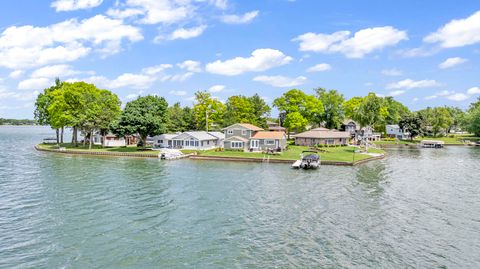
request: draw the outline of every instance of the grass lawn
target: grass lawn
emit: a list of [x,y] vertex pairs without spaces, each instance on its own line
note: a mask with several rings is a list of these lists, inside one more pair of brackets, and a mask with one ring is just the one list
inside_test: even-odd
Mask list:
[[444,141],[446,145],[447,144],[464,144],[463,140],[478,141],[480,138],[474,136],[470,134],[464,134],[460,135],[455,135],[452,137],[448,136],[440,137],[418,137],[414,139],[418,141],[425,140],[435,140]]
[[[356,161],[371,158],[371,156],[365,154],[355,153],[353,152],[359,148],[351,147],[334,147],[330,148],[324,148],[325,152],[320,152],[321,160],[324,161],[352,162],[354,160]],[[230,157],[249,158],[263,158],[266,154],[255,152],[225,151],[212,151],[200,151],[197,153],[201,156]],[[301,152],[308,149],[308,147],[298,146],[289,146],[289,149],[277,155],[269,155],[270,159],[289,160],[299,160]],[[369,149],[369,153],[384,153],[384,151],[379,149]]]
[[[135,146],[122,147],[104,148],[98,145],[92,145],[92,149],[90,151],[87,144],[85,147],[83,144],[78,144],[78,147],[74,147],[73,144],[69,143],[64,143],[59,145],[61,146],[59,147],[64,147],[67,151],[72,150],[79,151],[102,152],[120,152],[124,153],[143,154],[158,154],[159,152],[160,151],[148,150],[142,150],[142,148],[139,148]],[[38,145],[40,148],[47,149],[58,149],[58,146],[55,144],[40,144]]]
[[410,140],[404,141],[405,140],[393,141],[385,140],[381,140],[379,141],[374,141],[373,143],[377,145],[396,145],[400,144],[401,145],[405,145],[418,144],[419,142],[418,140],[408,141]]

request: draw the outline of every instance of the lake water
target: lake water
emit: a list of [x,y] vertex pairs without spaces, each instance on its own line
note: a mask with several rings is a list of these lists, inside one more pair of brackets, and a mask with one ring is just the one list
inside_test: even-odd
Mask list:
[[368,268],[480,268],[480,148],[454,147],[443,149],[422,149],[390,150],[386,159],[354,167],[339,167],[325,166],[316,171],[297,171],[284,164],[259,164],[185,160],[173,161],[103,157],[70,156],[36,152],[32,147],[43,138],[55,134],[49,128],[20,127],[0,127],[0,268]]

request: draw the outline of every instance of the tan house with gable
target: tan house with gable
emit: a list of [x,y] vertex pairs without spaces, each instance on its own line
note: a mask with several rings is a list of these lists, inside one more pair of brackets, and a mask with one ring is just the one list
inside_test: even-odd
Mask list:
[[314,146],[319,144],[338,145],[347,145],[349,140],[351,136],[350,132],[338,131],[320,127],[295,135],[295,145],[304,146]]

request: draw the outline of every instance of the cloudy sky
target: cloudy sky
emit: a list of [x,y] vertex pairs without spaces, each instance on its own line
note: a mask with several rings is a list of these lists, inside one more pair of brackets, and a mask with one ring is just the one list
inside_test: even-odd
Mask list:
[[221,101],[234,94],[252,95],[257,92],[269,102],[289,88],[299,88],[309,92],[316,87],[340,90],[347,98],[373,91],[380,95],[393,96],[413,109],[439,105],[454,105],[465,108],[480,95],[480,6],[478,1],[376,1],[258,0],[254,1],[224,0],[18,0],[0,2],[0,117],[32,118],[33,104],[36,94],[53,83],[55,76],[67,81],[86,81],[116,92],[124,103],[139,95],[154,94],[164,96],[169,101],[191,105],[193,92],[200,90],[208,90]]

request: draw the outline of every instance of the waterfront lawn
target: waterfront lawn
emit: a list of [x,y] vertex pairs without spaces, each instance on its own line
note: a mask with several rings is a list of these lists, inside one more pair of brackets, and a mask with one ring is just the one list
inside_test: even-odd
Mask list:
[[[78,151],[101,152],[119,152],[123,153],[144,154],[158,154],[159,151],[145,149],[134,146],[104,148],[98,145],[92,145],[92,150],[89,149],[88,145],[84,146],[79,143],[77,147],[70,143],[61,143],[60,147],[64,147],[67,151],[71,150]],[[49,149],[56,150],[60,148],[57,144],[39,144],[38,147],[45,149]]]
[[397,140],[399,141],[391,140],[382,140],[378,141],[374,141],[373,143],[376,145],[408,145],[417,144],[421,141],[417,140],[412,140],[414,141],[406,140]]
[[467,140],[474,141],[478,141],[480,138],[474,136],[470,134],[457,134],[459,135],[455,135],[451,136],[451,135],[440,137],[418,137],[414,139],[418,141],[425,140],[435,140],[444,141],[445,144],[459,145],[464,143],[463,141]]
[[[350,163],[354,160],[357,161],[367,159],[373,157],[366,154],[356,153],[353,152],[359,148],[348,146],[350,147],[339,147],[323,148],[324,152],[319,152],[322,161],[330,161],[345,162]],[[211,150],[209,151],[202,151],[196,152],[201,156],[225,157],[252,158],[264,158],[265,154],[257,152],[226,151],[217,151]],[[295,161],[299,159],[301,154],[303,150],[308,150],[308,147],[298,146],[289,146],[289,148],[283,152],[279,154],[269,155],[270,159],[287,160]],[[384,153],[384,151],[379,149],[369,149],[368,153]]]

